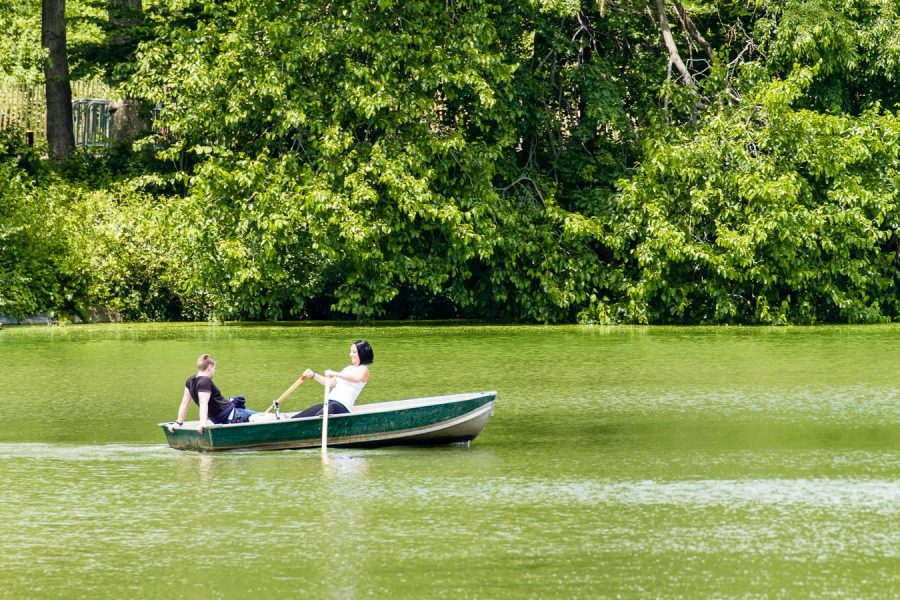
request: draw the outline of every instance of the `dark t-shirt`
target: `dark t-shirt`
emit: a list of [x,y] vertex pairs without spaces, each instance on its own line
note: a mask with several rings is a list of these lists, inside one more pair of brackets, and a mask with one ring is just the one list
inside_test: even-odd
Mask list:
[[199,406],[199,392],[206,392],[210,393],[210,397],[208,407],[208,417],[211,421],[223,411],[231,408],[231,402],[224,397],[209,377],[205,376],[194,375],[188,378],[185,383],[185,387],[187,388],[193,401]]

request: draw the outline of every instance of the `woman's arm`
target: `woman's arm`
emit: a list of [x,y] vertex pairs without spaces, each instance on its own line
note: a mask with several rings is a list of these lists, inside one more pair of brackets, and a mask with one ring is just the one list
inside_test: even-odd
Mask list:
[[326,370],[324,376],[316,373],[310,369],[306,369],[303,374],[304,378],[312,378],[316,381],[323,386],[327,384],[329,388],[333,388],[336,382],[333,376],[329,376],[328,374],[333,372],[329,370]]
[[325,375],[330,377],[339,378],[355,383],[366,382],[368,381],[369,371],[367,365],[360,365],[355,367],[348,367],[339,372],[328,370],[325,371]]

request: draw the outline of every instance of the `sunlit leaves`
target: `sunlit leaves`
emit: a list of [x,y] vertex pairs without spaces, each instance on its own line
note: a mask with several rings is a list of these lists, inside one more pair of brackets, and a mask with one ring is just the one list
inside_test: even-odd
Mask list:
[[[94,195],[79,178],[42,180],[34,191],[11,174],[7,188],[30,199],[17,210],[2,215],[6,240],[36,226],[39,203],[66,210],[98,219],[48,218],[54,233],[35,237],[39,257],[55,252],[75,294],[153,319],[169,313],[191,318],[257,318],[441,316],[533,321],[770,323],[881,320],[900,316],[895,280],[900,242],[897,87],[900,70],[899,7],[890,0],[683,2],[704,41],[682,28],[673,4],[666,2],[677,45],[698,80],[689,90],[672,75],[653,9],[647,2],[427,0],[189,0],[145,5],[150,28],[122,91],[159,107],[159,116],[143,150],[155,157],[140,173],[91,179]],[[66,301],[60,277],[40,291],[17,269],[20,306],[46,307]]]
[[[886,215],[896,215],[900,194],[897,183],[900,172],[900,124],[893,115],[872,111],[860,117],[838,117],[789,108],[795,89],[783,82],[772,82],[742,107],[716,116],[696,133],[653,145],[637,178],[623,183],[621,235],[635,240],[633,280],[624,309],[633,320],[655,322],[764,322],[877,321],[898,315],[894,223],[886,224]],[[777,95],[786,95],[786,100],[774,101]]]

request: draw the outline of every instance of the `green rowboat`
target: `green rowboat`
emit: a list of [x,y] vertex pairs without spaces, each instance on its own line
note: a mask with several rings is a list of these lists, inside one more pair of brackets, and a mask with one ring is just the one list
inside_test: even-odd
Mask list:
[[[432,445],[450,443],[470,442],[479,434],[492,414],[496,391],[487,391],[358,405],[349,414],[329,414],[327,445],[339,447],[375,447],[393,445]],[[290,449],[321,447],[322,417],[292,419],[293,413],[282,413],[281,419],[261,422],[207,426],[201,434],[196,431],[198,421],[188,422],[170,432],[169,427],[173,423],[160,423],[170,447],[180,450],[209,451]]]

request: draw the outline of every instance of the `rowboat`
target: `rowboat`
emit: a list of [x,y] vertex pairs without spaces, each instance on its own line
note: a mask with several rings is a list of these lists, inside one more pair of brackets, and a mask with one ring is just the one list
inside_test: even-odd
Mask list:
[[[328,416],[327,443],[328,447],[377,447],[393,445],[430,445],[470,442],[481,432],[493,411],[496,394],[495,390],[357,405],[347,414],[332,414]],[[321,446],[322,416],[291,419],[295,413],[281,413],[281,419],[238,424],[208,425],[201,434],[196,431],[199,421],[187,422],[169,432],[170,423],[160,423],[171,448],[206,452],[233,450],[266,450],[308,448]]]

